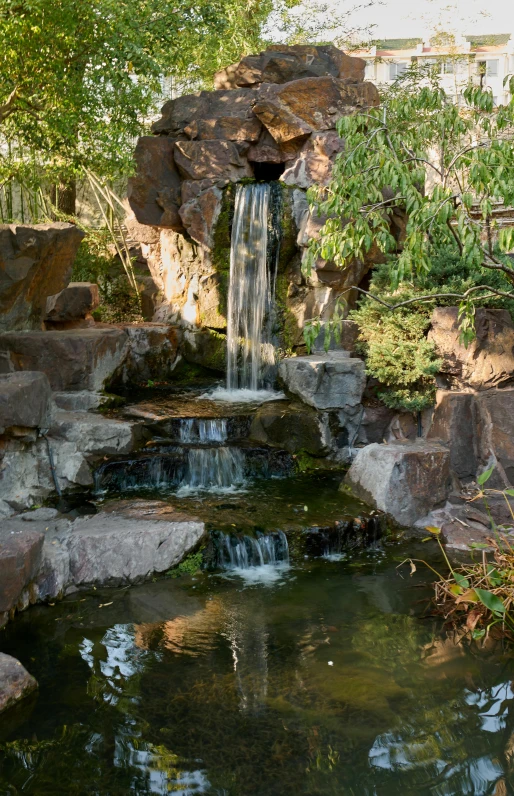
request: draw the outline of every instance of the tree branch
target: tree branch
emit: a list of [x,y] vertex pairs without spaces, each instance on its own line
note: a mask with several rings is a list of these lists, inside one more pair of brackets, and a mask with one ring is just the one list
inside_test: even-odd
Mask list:
[[484,290],[488,291],[488,295],[480,297],[483,299],[493,297],[514,298],[514,292],[510,293],[500,291],[485,285],[481,285],[470,288],[462,294],[454,293],[444,293],[427,295],[410,299],[394,304],[390,304],[371,293],[357,286],[353,286],[342,292],[345,293],[355,290],[367,296],[367,297],[391,310],[395,310],[401,307],[409,305],[418,302],[425,302],[432,301],[439,298],[456,298],[462,300],[466,300],[472,293],[480,290]]

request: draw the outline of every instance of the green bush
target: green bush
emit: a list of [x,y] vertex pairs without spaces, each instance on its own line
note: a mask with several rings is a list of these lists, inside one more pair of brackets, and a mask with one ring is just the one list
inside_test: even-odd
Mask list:
[[[350,312],[349,317],[358,323],[360,329],[358,347],[365,356],[368,373],[380,382],[376,396],[392,409],[414,412],[421,411],[434,403],[436,387],[434,377],[440,367],[433,344],[427,340],[431,314],[435,306],[451,306],[459,302],[451,293],[461,293],[477,284],[487,284],[498,289],[509,289],[502,274],[478,267],[472,269],[462,261],[453,247],[439,247],[432,256],[430,273],[421,273],[412,283],[403,282],[398,290],[391,291],[391,262],[375,267],[368,292],[390,304],[395,304],[419,296],[438,294],[438,298],[421,303],[415,303],[392,311],[368,297],[363,298],[356,309]],[[514,317],[514,301],[507,299],[490,299],[481,302],[481,306],[502,307],[508,309]],[[447,298],[439,294],[449,294]]]

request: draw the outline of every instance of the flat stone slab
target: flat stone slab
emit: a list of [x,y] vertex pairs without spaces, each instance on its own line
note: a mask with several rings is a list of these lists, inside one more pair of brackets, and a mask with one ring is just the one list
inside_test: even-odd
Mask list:
[[104,328],[73,329],[66,331],[48,331],[8,332],[0,335],[0,370],[4,373],[16,371],[42,371],[48,378],[52,391],[61,392],[87,390],[96,392],[102,390],[105,384],[121,364],[127,354],[128,336],[124,330],[116,328]]
[[416,442],[374,443],[360,449],[346,477],[344,482],[358,498],[388,514],[401,525],[408,527],[426,515],[435,507],[445,502],[450,492],[450,451],[445,447],[437,443],[421,440]]
[[29,674],[20,662],[15,658],[0,652],[0,713],[13,706],[20,700],[28,695],[37,688],[37,682],[33,676]]
[[292,357],[282,360],[279,366],[279,376],[288,392],[297,396],[305,403],[319,410],[332,409],[346,409],[357,406],[361,401],[366,382],[365,366],[363,361],[357,358],[353,358],[345,351],[330,351],[325,354],[315,354],[303,357]]
[[[162,573],[175,566],[198,544],[205,532],[204,523],[183,513],[178,513],[162,501],[109,501],[104,512],[71,520],[65,516],[46,512],[29,521],[30,512],[0,523],[0,540],[11,535],[16,541],[16,550],[30,550],[37,545],[38,558],[18,554],[19,562],[14,556],[6,557],[6,571],[21,573],[12,585],[8,582],[10,595],[31,583],[31,603],[55,598],[89,586],[117,586],[140,582],[155,573]],[[0,596],[2,592],[2,560],[0,556]],[[27,558],[33,564],[28,567]]]

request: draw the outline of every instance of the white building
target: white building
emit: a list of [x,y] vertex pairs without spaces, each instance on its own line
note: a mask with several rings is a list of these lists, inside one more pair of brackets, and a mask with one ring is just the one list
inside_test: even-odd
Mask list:
[[430,63],[440,73],[442,84],[448,94],[458,98],[465,87],[471,81],[491,89],[496,103],[501,104],[508,100],[510,96],[503,84],[504,78],[509,75],[514,75],[514,38],[511,33],[492,35],[472,35],[459,38],[449,35],[439,34],[426,41],[421,38],[401,39],[388,39],[377,42],[375,46],[368,49],[361,49],[353,53],[367,60],[366,79],[378,85],[387,85],[392,83],[413,64],[425,65]]

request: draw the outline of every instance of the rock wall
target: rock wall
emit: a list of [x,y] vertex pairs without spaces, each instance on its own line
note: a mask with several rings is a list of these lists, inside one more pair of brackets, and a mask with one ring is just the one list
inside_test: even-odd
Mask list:
[[312,184],[323,185],[329,180],[334,159],[344,146],[334,127],[339,117],[378,104],[378,92],[371,83],[364,82],[364,60],[349,57],[333,46],[297,46],[291,47],[277,46],[226,68],[215,77],[216,90],[183,96],[165,103],[161,117],[153,126],[153,135],[139,139],[135,153],[137,170],[128,187],[129,216],[127,222],[131,235],[141,243],[156,289],[154,319],[223,331],[226,326],[226,295],[228,280],[231,226],[236,183],[251,180],[278,180],[281,186],[281,252],[277,284],[282,346],[290,349],[302,344],[302,331],[305,320],[316,315],[328,316],[334,294],[361,280],[375,259],[353,263],[343,273],[325,261],[318,262],[310,278],[303,277],[300,266],[309,241],[317,235],[325,220],[311,215],[305,193]]

